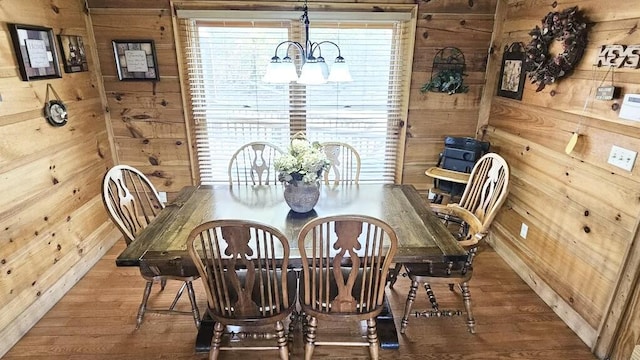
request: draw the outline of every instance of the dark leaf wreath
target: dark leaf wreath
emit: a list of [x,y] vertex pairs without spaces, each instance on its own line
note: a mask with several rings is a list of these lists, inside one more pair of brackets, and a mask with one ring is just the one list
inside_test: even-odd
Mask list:
[[[587,44],[587,25],[578,7],[574,6],[566,9],[561,12],[550,12],[542,19],[542,29],[538,25],[528,33],[533,38],[526,47],[525,69],[532,83],[539,83],[536,92],[541,91],[544,87],[569,74],[581,59]],[[549,54],[549,48],[554,40],[561,41],[563,51],[554,57]]]

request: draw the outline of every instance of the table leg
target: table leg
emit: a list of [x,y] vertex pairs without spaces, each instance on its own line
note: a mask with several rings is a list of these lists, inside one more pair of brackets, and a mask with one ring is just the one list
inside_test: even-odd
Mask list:
[[203,353],[209,352],[214,328],[215,321],[209,316],[208,312],[205,313],[201,320],[196,339],[195,346],[195,352],[199,353],[205,352]]
[[[399,342],[392,312],[386,297],[385,298],[382,311],[377,318],[377,330],[381,349],[399,349]],[[195,351],[198,353],[207,352],[209,351],[215,322],[211,318],[208,313],[205,312],[200,324],[195,345]]]
[[390,307],[388,301],[387,297],[385,296],[382,312],[378,315],[377,320],[377,330],[381,348],[384,349],[399,349],[399,342],[397,333],[392,312]]

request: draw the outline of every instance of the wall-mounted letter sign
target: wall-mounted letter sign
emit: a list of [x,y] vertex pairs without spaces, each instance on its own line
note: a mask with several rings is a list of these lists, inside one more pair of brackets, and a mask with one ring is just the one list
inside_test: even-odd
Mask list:
[[595,65],[598,66],[606,66],[634,68],[638,68],[640,64],[640,45],[603,45],[598,55]]

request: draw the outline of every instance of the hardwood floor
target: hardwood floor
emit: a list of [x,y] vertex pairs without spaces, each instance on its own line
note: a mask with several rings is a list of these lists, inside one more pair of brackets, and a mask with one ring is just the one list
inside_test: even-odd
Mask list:
[[[135,331],[135,317],[145,283],[135,268],[117,268],[114,260],[124,247],[123,241],[117,245],[33,328],[4,356],[4,360],[41,360],[205,359],[207,354],[195,354],[194,347],[196,329],[190,316],[147,314],[140,329]],[[481,248],[475,263],[474,277],[471,282],[471,291],[477,327],[475,336],[467,332],[464,317],[442,318],[410,318],[407,334],[400,337],[400,350],[380,350],[381,359],[495,360],[506,359],[588,360],[596,358],[587,347],[534,293],[500,258],[489,246]],[[366,348],[320,347],[314,353],[315,358],[329,357],[335,359],[368,359]],[[398,330],[409,285],[407,278],[400,278],[393,290],[387,290]],[[277,359],[277,352],[237,352],[222,352],[221,359]],[[445,288],[435,288],[441,308],[461,308],[459,293],[452,294]],[[170,303],[179,284],[169,284],[163,293],[154,287],[150,304],[157,306]],[[414,310],[427,310],[428,302],[423,288],[419,291]],[[344,324],[327,325],[320,323],[318,339],[328,332],[340,331]],[[297,334],[291,359],[303,359],[301,336]],[[199,281],[196,288],[201,311],[205,312],[206,300]],[[188,298],[184,295],[178,306],[186,310],[190,309]]]

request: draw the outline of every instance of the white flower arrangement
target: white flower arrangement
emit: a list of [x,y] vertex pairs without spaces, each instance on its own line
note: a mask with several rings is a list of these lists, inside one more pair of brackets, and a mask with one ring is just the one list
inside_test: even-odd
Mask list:
[[330,163],[325,154],[321,145],[317,142],[310,143],[306,138],[304,133],[298,133],[292,138],[288,153],[277,157],[274,162],[275,169],[279,172],[278,179],[283,182],[292,183],[297,180],[307,184],[316,182],[321,175],[323,171],[329,169]]

